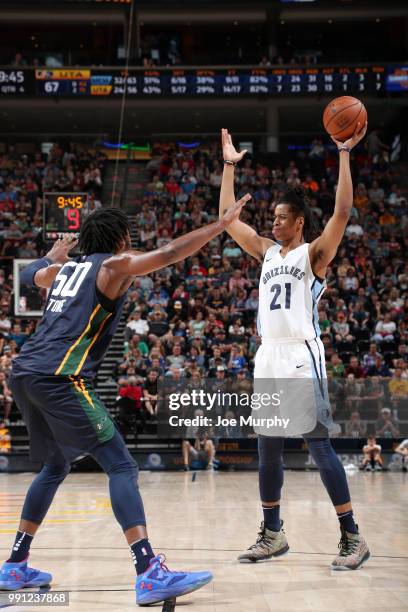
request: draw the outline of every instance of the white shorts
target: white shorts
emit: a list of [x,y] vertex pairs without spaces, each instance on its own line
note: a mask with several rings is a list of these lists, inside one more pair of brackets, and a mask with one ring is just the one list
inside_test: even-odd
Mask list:
[[322,380],[327,378],[326,373],[324,347],[320,338],[315,338],[311,340],[306,340],[287,338],[289,339],[269,340],[263,340],[255,356],[255,361],[254,378],[318,378]]
[[264,340],[258,350],[255,357],[254,382],[254,393],[270,395],[274,393],[279,395],[279,405],[262,406],[252,413],[264,418],[275,419],[276,426],[265,426],[265,421],[260,421],[254,428],[257,434],[269,436],[299,436],[320,430],[316,427],[319,423],[328,429],[332,429],[333,423],[328,395],[324,348],[320,338],[316,338],[309,341],[289,338],[276,340]]

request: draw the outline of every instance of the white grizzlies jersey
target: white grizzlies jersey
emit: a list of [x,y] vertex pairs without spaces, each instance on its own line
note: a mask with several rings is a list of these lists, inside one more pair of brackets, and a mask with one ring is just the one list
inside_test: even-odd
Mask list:
[[303,340],[310,340],[321,335],[318,321],[317,304],[326,286],[326,281],[322,281],[315,277],[312,271],[308,252],[309,244],[305,243],[290,251],[284,258],[280,255],[281,245],[277,244],[270,247],[265,254],[260,280],[259,292],[258,331],[263,340],[270,339],[295,338]]

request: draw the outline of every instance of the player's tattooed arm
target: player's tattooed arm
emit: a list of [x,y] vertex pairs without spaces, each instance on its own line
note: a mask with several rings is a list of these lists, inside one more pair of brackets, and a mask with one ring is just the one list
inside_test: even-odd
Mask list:
[[[237,218],[227,229],[227,232],[243,250],[261,262],[267,249],[274,244],[274,241],[260,236],[252,227]],[[235,200],[234,187],[234,165],[230,164],[224,164],[223,176],[220,195],[219,208],[219,212],[220,218]],[[232,162],[235,164],[242,159],[247,151],[237,152],[232,142],[231,134],[225,129],[221,129],[221,135],[222,141],[223,159]]]
[[[325,277],[326,273],[327,267],[335,256],[344,234],[350,215],[353,203],[353,187],[350,167],[349,152],[347,149],[342,149],[339,153],[339,176],[336,194],[335,207],[333,214],[326,225],[321,235],[310,244],[309,251],[309,255],[312,267],[313,273],[320,277]],[[352,137],[343,143],[332,138],[335,143],[338,147],[346,147],[350,150],[358,144],[365,135],[367,128],[367,122],[362,128],[359,122]]]

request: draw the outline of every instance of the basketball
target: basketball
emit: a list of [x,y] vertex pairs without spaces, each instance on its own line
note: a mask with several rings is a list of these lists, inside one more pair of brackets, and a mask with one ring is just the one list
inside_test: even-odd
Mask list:
[[327,132],[337,140],[344,141],[352,136],[359,121],[362,128],[367,120],[367,112],[363,103],[357,98],[350,96],[342,96],[332,100],[326,107],[323,114],[323,123]]

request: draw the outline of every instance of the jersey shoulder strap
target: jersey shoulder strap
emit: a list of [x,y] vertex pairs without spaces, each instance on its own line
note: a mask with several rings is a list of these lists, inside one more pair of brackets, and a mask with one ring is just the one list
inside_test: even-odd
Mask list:
[[264,262],[268,261],[270,259],[276,255],[279,251],[281,247],[281,245],[277,243],[270,246],[265,253],[264,258]]

